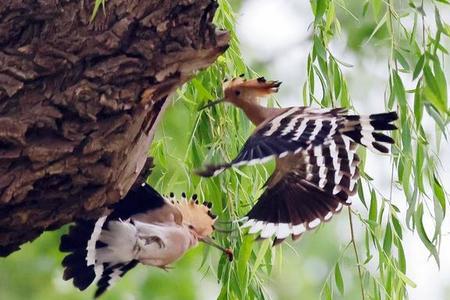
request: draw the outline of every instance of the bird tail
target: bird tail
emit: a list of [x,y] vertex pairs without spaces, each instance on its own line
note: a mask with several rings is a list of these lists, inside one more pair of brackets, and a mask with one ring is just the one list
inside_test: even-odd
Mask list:
[[390,137],[380,131],[391,131],[397,129],[397,127],[391,123],[399,118],[396,112],[389,112],[387,113],[374,114],[365,116],[353,115],[344,116],[345,119],[344,126],[341,130],[342,134],[349,137],[354,141],[368,148],[374,152],[384,154],[389,153],[389,145],[394,143],[394,140]]
[[88,287],[97,279],[99,279],[97,283],[98,288],[94,297],[100,296],[118,277],[122,277],[126,272],[137,264],[130,255],[132,252],[131,248],[135,245],[129,239],[135,236],[135,227],[130,222],[114,221],[110,221],[106,222],[106,215],[96,221],[89,221],[81,220],[77,221],[75,225],[71,226],[68,234],[62,236],[60,244],[60,251],[70,253],[63,259],[62,264],[65,269],[63,276],[63,280],[68,280],[73,279],[74,286],[81,290],[85,290]]
[[74,286],[81,290],[85,290],[96,279],[95,265],[88,262],[88,258],[92,256],[93,247],[95,248],[95,242],[98,238],[106,216],[96,221],[92,221],[80,220],[70,227],[68,234],[61,236],[60,251],[70,253],[63,259],[62,264],[64,268],[63,280],[68,280],[73,279]]
[[135,266],[139,262],[134,257],[137,238],[137,229],[130,217],[136,214],[158,209],[165,205],[165,199],[149,185],[143,185],[129,192],[126,197],[114,205],[111,213],[96,220],[79,220],[69,228],[69,232],[61,237],[60,246],[60,251],[68,253],[62,262],[64,269],[63,280],[73,279],[74,286],[81,290],[85,290],[98,278],[95,298],[104,293],[111,284]]

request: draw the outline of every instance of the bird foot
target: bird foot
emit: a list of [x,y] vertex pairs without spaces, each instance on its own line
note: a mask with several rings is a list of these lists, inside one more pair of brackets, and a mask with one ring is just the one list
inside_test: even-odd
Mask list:
[[169,265],[164,265],[166,266],[159,266],[159,268],[167,272],[168,272],[173,269],[174,269],[174,267]]
[[145,241],[146,244],[148,245],[152,243],[157,243],[160,249],[165,248],[166,246],[162,239],[156,236],[145,236],[147,237],[143,237]]

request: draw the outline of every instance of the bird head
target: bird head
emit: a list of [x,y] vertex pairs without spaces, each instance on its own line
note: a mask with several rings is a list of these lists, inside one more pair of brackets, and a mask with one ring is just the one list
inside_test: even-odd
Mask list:
[[201,108],[202,109],[209,107],[221,102],[229,102],[239,107],[240,107],[246,104],[250,104],[259,103],[260,99],[278,91],[281,81],[271,81],[267,80],[263,77],[258,78],[249,80],[245,79],[242,75],[239,77],[234,78],[231,80],[225,80],[223,84],[223,91],[224,97],[218,100],[210,102],[206,105]]
[[183,222],[182,220],[183,225],[187,227],[200,239],[209,236],[213,233],[214,229],[214,224],[216,220],[216,216],[213,215],[211,211],[211,204],[208,202],[201,203],[197,200],[197,196],[195,195],[190,199],[186,199],[184,192],[183,195],[183,200],[175,202],[174,205],[181,211]]
[[217,218],[211,211],[212,204],[208,202],[199,203],[197,196],[195,193],[191,199],[187,199],[184,192],[182,195],[182,200],[175,201],[171,202],[178,208],[182,215],[182,224],[188,228],[193,235],[197,237],[200,241],[204,242],[223,251],[228,257],[230,261],[234,258],[231,249],[227,248],[227,249],[217,244],[211,237],[212,234],[215,229],[214,224]]

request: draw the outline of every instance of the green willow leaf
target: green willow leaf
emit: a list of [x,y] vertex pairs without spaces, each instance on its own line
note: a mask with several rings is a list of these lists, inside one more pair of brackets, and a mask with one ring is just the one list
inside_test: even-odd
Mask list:
[[416,88],[414,92],[414,115],[416,123],[416,126],[419,127],[422,120],[423,114],[424,105],[423,101],[423,97],[422,93],[423,93],[421,86],[423,80],[419,80],[417,83]]
[[398,73],[397,72],[393,72],[393,86],[394,94],[395,94],[397,98],[402,111],[402,112],[406,112],[407,103],[406,98],[406,94],[404,86],[402,81]]
[[327,300],[332,300],[333,296],[332,298],[332,289],[328,281],[325,286],[324,293],[324,299]]
[[446,209],[446,198],[444,190],[436,175],[434,175],[433,189],[433,193],[435,197],[439,202],[441,208],[444,215],[445,217]]
[[400,270],[396,273],[400,278],[400,279],[408,285],[413,288],[416,288],[417,286],[417,284],[412,280],[408,277],[402,272]]
[[106,0],[95,0],[94,7],[90,20],[91,23],[95,18],[101,6],[103,7],[103,11],[105,12],[105,8]]
[[400,64],[404,69],[407,72],[409,72],[410,68],[409,64],[405,57],[401,54],[401,52],[395,49],[394,52],[394,57]]
[[439,267],[440,261],[438,253],[436,246],[432,243],[427,234],[424,227],[423,222],[423,203],[420,203],[414,216],[416,225],[417,232],[421,240],[430,253],[434,258]]
[[417,78],[422,71],[425,64],[425,54],[423,54],[419,59],[415,67],[413,74],[413,80]]
[[340,270],[339,263],[336,263],[334,272],[335,278],[335,280],[336,286],[341,294],[342,296],[344,293],[344,282],[342,276],[342,274]]
[[368,44],[379,30],[386,24],[386,22],[388,14],[386,13],[385,13],[382,18],[378,21],[377,25],[372,32],[366,41],[365,44]]
[[446,135],[446,129],[447,123],[448,121],[443,120],[441,116],[438,112],[434,106],[430,105],[425,105],[425,108],[427,112],[434,120],[445,137]]
[[403,233],[401,225],[397,217],[393,214],[392,217],[392,223],[396,234],[400,240],[403,238]]
[[401,240],[397,240],[396,244],[395,242],[398,252],[398,256],[399,268],[402,273],[406,274],[407,267],[405,254],[404,251],[403,247],[402,242]]
[[324,14],[329,4],[329,0],[318,0],[316,1],[315,10],[315,17],[316,21],[320,19]]
[[371,196],[369,214],[369,220],[373,222],[376,222],[377,220],[377,198],[374,190],[371,191]]
[[417,145],[416,156],[415,173],[417,186],[422,193],[425,193],[425,189],[423,179],[423,170],[425,158],[425,154],[424,149],[425,147],[420,141]]
[[[442,84],[435,76],[429,66],[424,66],[424,75],[427,86],[424,89],[424,95],[431,104],[441,113],[447,113],[447,99],[444,99],[444,91],[440,89],[440,85],[445,85],[445,83]],[[440,76],[440,77],[442,81],[442,77]]]
[[392,230],[390,225],[388,222],[386,229],[383,244],[383,249],[386,253],[390,253],[392,245]]
[[326,49],[323,44],[322,40],[316,35],[314,37],[314,51],[316,55],[317,55],[325,61],[327,60],[327,54]]
[[448,112],[447,103],[448,102],[447,83],[444,72],[443,71],[440,64],[439,60],[436,56],[433,60],[433,68],[437,85],[439,89],[439,93],[441,97],[442,105],[445,109],[444,112]]

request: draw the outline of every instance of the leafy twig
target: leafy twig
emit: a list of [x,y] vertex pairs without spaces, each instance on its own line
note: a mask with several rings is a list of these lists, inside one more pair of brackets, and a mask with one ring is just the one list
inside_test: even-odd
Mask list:
[[360,282],[361,292],[362,298],[360,299],[365,300],[365,295],[363,282],[361,266],[358,253],[354,236],[354,231],[352,219],[351,209],[352,208],[348,207],[349,220],[351,236],[351,242],[353,246],[355,254]]

